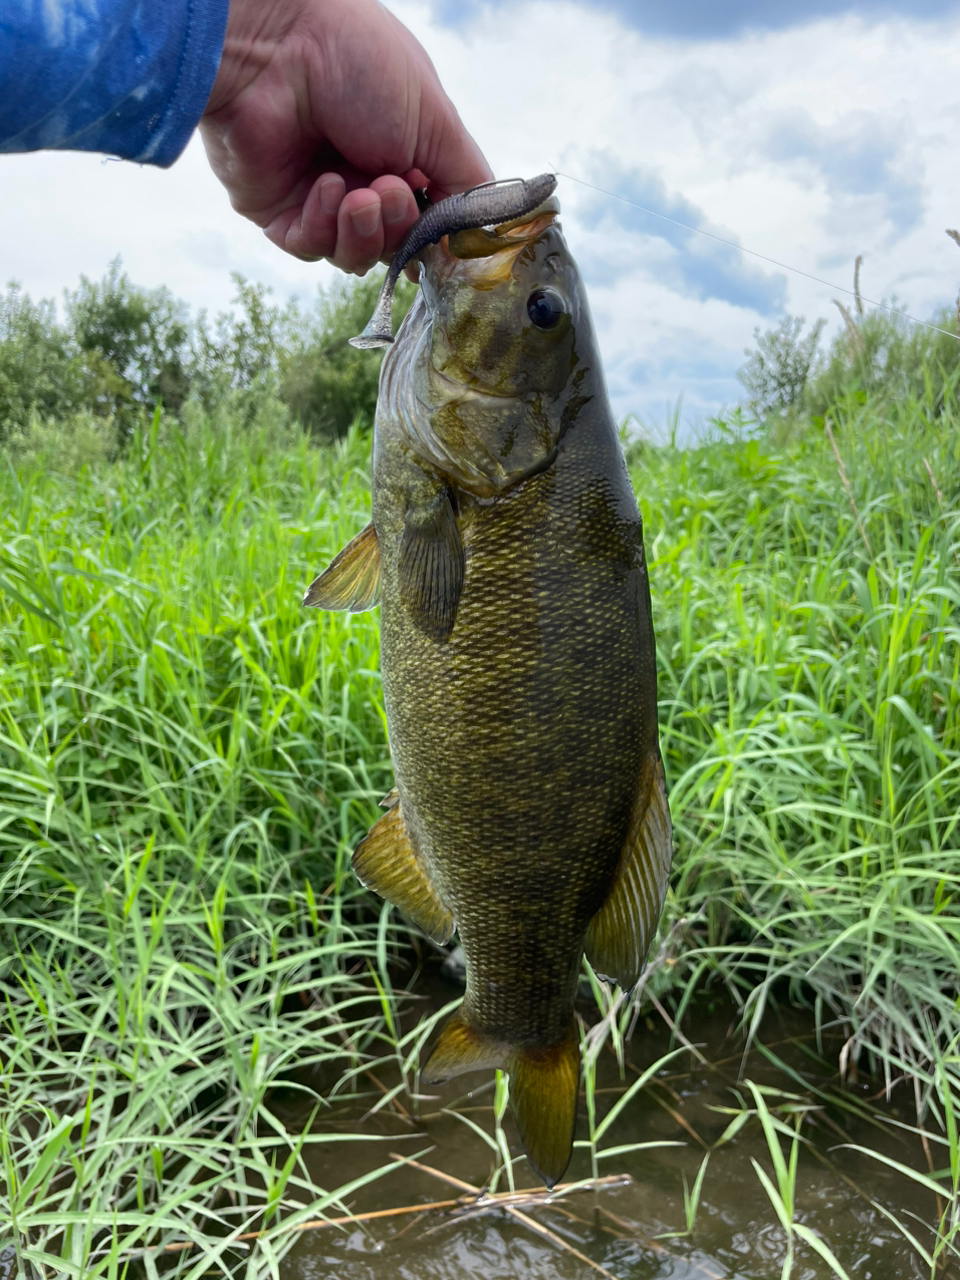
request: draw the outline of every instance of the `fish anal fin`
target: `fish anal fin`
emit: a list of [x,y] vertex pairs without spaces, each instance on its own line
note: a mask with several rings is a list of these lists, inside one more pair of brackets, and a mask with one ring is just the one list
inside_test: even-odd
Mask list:
[[400,802],[395,804],[377,821],[354,851],[352,861],[354,872],[363,884],[398,907],[433,940],[439,943],[446,943],[454,932],[454,922],[452,914],[439,897],[411,843],[404,824]]
[[588,926],[584,947],[587,958],[596,971],[615,980],[623,989],[630,989],[639,980],[659,919],[667,889],[672,855],[672,833],[662,761],[660,755],[642,771],[628,836],[612,887],[607,898]]
[[463,584],[465,567],[463,546],[449,491],[444,488],[434,494],[425,506],[411,508],[406,515],[398,562],[398,581],[400,597],[417,628],[432,639],[442,642],[447,640],[453,628]]
[[461,1008],[453,1013],[443,1027],[438,1040],[421,1071],[421,1080],[428,1085],[439,1084],[468,1071],[484,1069],[500,1069],[504,1067],[509,1050],[507,1046],[485,1035],[471,1026]]
[[375,528],[371,522],[339,552],[330,564],[309,586],[303,599],[304,606],[356,612],[373,608],[378,602],[380,586],[380,548]]
[[505,1069],[509,1075],[510,1105],[522,1145],[535,1172],[552,1188],[562,1176],[570,1160],[576,1119],[580,1066],[579,1039],[573,1018],[562,1042],[546,1047],[515,1047],[488,1036],[472,1026],[461,1008],[449,1018],[420,1075],[425,1085],[438,1084],[465,1072],[483,1069]]

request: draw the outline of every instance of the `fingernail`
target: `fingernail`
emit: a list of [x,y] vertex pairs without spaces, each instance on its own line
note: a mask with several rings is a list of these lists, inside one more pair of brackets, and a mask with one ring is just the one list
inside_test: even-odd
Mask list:
[[389,190],[381,195],[381,202],[384,225],[393,225],[407,219],[407,209],[408,203],[403,193],[397,190]]
[[353,229],[358,236],[365,238],[374,234],[378,227],[380,219],[380,201],[376,203],[368,204],[350,213],[350,218]]
[[320,179],[319,190],[319,201],[322,212],[329,215],[335,215],[338,211],[345,192],[345,184],[342,178],[336,175],[328,175]]

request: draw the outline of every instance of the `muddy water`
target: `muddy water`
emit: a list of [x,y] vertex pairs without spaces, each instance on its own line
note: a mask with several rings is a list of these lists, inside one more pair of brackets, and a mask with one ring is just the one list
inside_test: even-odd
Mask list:
[[[906,1222],[927,1246],[937,1214],[934,1197],[892,1170],[843,1146],[849,1142],[871,1147],[912,1167],[927,1169],[919,1142],[869,1118],[875,1106],[881,1119],[913,1121],[907,1089],[888,1106],[877,1100],[878,1081],[868,1079],[842,1088],[833,1068],[840,1042],[825,1042],[819,1058],[811,1016],[792,1010],[768,1018],[759,1038],[790,1070],[783,1071],[755,1048],[746,1055],[730,1007],[703,1004],[684,1023],[706,1061],[685,1050],[631,1101],[603,1142],[607,1146],[658,1140],[684,1143],[600,1160],[600,1175],[629,1174],[626,1184],[522,1208],[525,1215],[556,1238],[548,1239],[504,1208],[485,1208],[470,1199],[455,1210],[432,1209],[369,1221],[361,1226],[305,1232],[280,1267],[283,1280],[541,1280],[594,1280],[604,1272],[621,1280],[772,1280],[781,1274],[787,1239],[753,1167],[754,1160],[772,1175],[772,1161],[759,1123],[752,1117],[732,1140],[712,1151],[693,1230],[686,1234],[684,1180],[692,1186],[705,1152],[717,1142],[742,1098],[753,1105],[745,1080],[800,1096],[808,1106],[796,1182],[795,1218],[826,1240],[852,1280],[917,1280],[930,1274],[912,1247],[871,1202],[878,1202]],[[385,1161],[388,1150],[419,1157],[422,1163],[480,1189],[488,1184],[496,1164],[492,1150],[455,1112],[493,1133],[493,1086],[480,1074],[451,1082],[420,1103],[418,1115],[387,1107],[365,1123],[365,1132],[380,1134],[387,1142],[346,1144],[315,1151],[311,1173],[318,1187],[336,1186]],[[431,1173],[404,1167],[357,1193],[348,1204],[355,1214],[457,1198],[462,1192]],[[636,1074],[671,1048],[670,1032],[661,1021],[645,1020],[630,1043],[625,1083],[612,1053],[600,1058],[597,1099],[601,1112],[610,1107]],[[819,1280],[834,1273],[809,1247],[797,1243],[793,1280]],[[590,1177],[590,1151],[580,1145],[564,1181]],[[347,1131],[356,1127],[357,1113],[347,1108],[326,1118],[324,1127]],[[522,1160],[515,1167],[518,1187],[540,1187]],[[577,1138],[587,1138],[582,1103]],[[824,1103],[817,1090],[831,1091],[839,1101]],[[783,1100],[768,1093],[771,1109]]]

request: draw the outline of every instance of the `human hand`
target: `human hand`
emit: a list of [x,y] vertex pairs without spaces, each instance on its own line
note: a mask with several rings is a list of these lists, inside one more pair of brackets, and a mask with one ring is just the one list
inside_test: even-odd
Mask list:
[[272,243],[303,259],[327,258],[344,271],[362,275],[381,258],[389,258],[418,214],[413,189],[427,185],[438,198],[491,179],[490,168],[444,92],[428,56],[408,30],[375,0],[231,0],[222,62],[199,128],[212,168],[227,189],[234,209],[261,226]]

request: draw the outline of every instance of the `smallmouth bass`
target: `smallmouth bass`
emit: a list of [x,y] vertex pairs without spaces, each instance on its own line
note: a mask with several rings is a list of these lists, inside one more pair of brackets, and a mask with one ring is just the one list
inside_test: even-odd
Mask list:
[[[384,802],[389,809],[356,849],[352,864],[362,882],[390,901],[440,944],[458,931],[467,962],[466,992],[421,1071],[428,1086],[476,1068],[509,1072],[511,1108],[529,1161],[550,1187],[561,1177],[570,1159],[579,1089],[579,1038],[573,1009],[582,958],[627,989],[639,979],[666,893],[672,851],[670,821],[657,733],[656,661],[641,521],[610,408],[582,283],[557,221],[559,205],[552,195],[532,209],[508,191],[491,230],[489,188],[472,228],[460,202],[450,233],[425,247],[415,238],[422,288],[382,366],[373,448],[373,520],[309,587],[304,603],[330,609],[368,609],[380,600],[383,690],[397,787]],[[389,304],[383,298],[363,341],[389,342]],[[442,226],[443,201],[430,210],[433,232]]]

